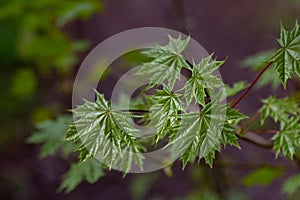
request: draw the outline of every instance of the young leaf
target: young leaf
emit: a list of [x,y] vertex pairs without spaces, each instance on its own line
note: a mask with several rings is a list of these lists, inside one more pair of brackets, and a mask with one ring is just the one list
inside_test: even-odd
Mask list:
[[181,100],[179,98],[179,94],[176,94],[171,91],[166,87],[164,87],[163,90],[158,90],[157,93],[150,98],[153,103],[153,105],[150,109],[150,118],[151,120],[155,125],[157,132],[155,136],[155,143],[156,143],[161,139],[165,137],[166,135],[172,131],[178,126],[179,118],[178,112],[184,110],[182,104]]
[[274,146],[273,148],[276,153],[276,157],[278,157],[279,153],[282,152],[284,156],[290,158],[292,161],[296,150],[296,148],[300,147],[299,139],[300,135],[300,117],[298,116],[296,117],[291,117],[290,119],[283,121],[281,121],[280,126],[280,130],[277,134],[273,136],[272,140],[274,140]]
[[272,96],[268,98],[261,101],[265,104],[261,107],[261,124],[263,125],[265,121],[268,117],[270,117],[276,122],[281,121],[286,119],[291,115],[295,115],[300,114],[300,108],[297,103],[295,99],[289,97],[278,99]]
[[101,165],[96,159],[90,158],[85,161],[87,162],[79,163],[73,163],[71,167],[67,173],[63,175],[63,180],[59,188],[58,187],[58,191],[63,191],[64,189],[66,193],[68,193],[75,189],[81,182],[85,180],[90,183],[95,183],[98,179],[104,175],[104,173],[101,167]]
[[[174,151],[172,152],[181,154],[181,159],[183,163],[184,168],[188,162],[194,162],[197,156],[202,157],[207,155],[216,145],[218,141],[218,137],[211,136],[212,132],[208,132],[209,122],[209,118],[203,114],[196,112],[192,112],[194,113],[183,114],[182,117],[181,125],[173,141],[170,143],[174,145]],[[206,151],[201,155],[200,154],[200,147],[202,151]],[[206,141],[203,140],[207,137]]]
[[[175,155],[180,153],[184,168],[188,162],[193,162],[199,155],[199,159],[204,158],[207,163],[212,167],[212,162],[214,158],[215,152],[220,150],[220,143],[222,142],[232,144],[238,146],[236,138],[229,131],[235,130],[235,128],[231,126],[228,129],[228,122],[225,122],[227,128],[223,128],[224,121],[234,120],[232,119],[238,120],[244,118],[244,115],[240,114],[236,110],[232,109],[228,109],[226,113],[226,106],[217,105],[214,101],[204,106],[202,112],[193,112],[181,115],[182,120],[174,138],[169,144],[172,144],[174,149],[173,151]],[[222,116],[223,113],[227,115],[226,118]],[[214,114],[212,111],[214,108]]]
[[190,38],[185,39],[181,39],[180,35],[176,40],[169,35],[169,44],[165,46],[157,46],[154,48],[144,52],[147,56],[153,58],[152,62],[144,63],[140,69],[137,74],[140,75],[145,75],[150,77],[150,87],[163,84],[166,80],[168,82],[167,84],[170,89],[174,87],[176,80],[180,79],[180,73],[182,68],[189,68],[189,66],[185,59],[181,54],[187,46],[189,42]]
[[212,91],[215,89],[223,86],[223,83],[218,76],[213,75],[213,72],[217,70],[224,62],[225,61],[220,61],[212,60],[212,55],[202,59],[199,64],[193,64],[192,72],[192,76],[188,81],[184,87],[184,97],[186,100],[188,106],[194,98],[195,99],[197,103],[198,103],[203,106],[205,105],[204,97],[207,96],[206,92],[208,92],[204,90],[209,89],[207,90]]
[[[108,101],[106,101],[103,95],[96,92],[97,97],[96,102],[91,102],[87,101],[82,105],[73,110],[77,132],[76,137],[80,138],[85,148],[89,150],[90,154],[94,157],[99,159],[110,168],[115,167],[120,167],[124,172],[128,172],[131,168],[133,162],[141,168],[143,156],[141,154],[142,146],[140,145],[135,137],[137,131],[127,120],[130,116],[130,115],[117,111],[113,111]],[[74,138],[75,136],[70,137]]]
[[289,78],[291,78],[292,73],[295,72],[300,78],[300,27],[298,23],[297,21],[294,27],[291,31],[287,31],[281,24],[281,35],[279,40],[278,41],[281,47],[280,49],[276,51],[274,55],[270,58],[270,61],[273,61],[275,65],[275,70],[279,73],[279,77],[282,82],[282,83],[285,89],[286,87],[286,83]]

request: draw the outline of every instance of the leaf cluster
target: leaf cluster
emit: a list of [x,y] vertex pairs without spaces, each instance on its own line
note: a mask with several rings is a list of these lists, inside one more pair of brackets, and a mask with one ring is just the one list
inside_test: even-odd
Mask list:
[[[142,53],[153,59],[148,62],[144,63],[137,73],[138,76],[142,76],[149,77],[149,83],[146,94],[145,108],[149,108],[149,114],[145,115],[145,120],[154,126],[153,143],[157,145],[161,141],[167,142],[167,145],[172,146],[172,153],[179,156],[182,161],[184,166],[189,162],[193,162],[197,157],[199,159],[204,158],[211,167],[215,156],[215,151],[221,151],[221,144],[229,144],[239,147],[236,134],[237,128],[236,123],[246,117],[226,104],[222,105],[220,101],[224,96],[224,89],[220,91],[224,86],[223,82],[215,73],[224,62],[213,59],[212,56],[204,57],[198,64],[193,61],[191,65],[183,56],[182,53],[188,45],[190,38],[182,39],[181,36],[177,38],[169,37],[169,43],[165,46],[157,46]],[[96,91],[96,102],[85,101],[85,103],[72,110],[75,120],[74,125],[71,126],[67,135],[67,140],[80,140],[82,144],[80,151],[82,151],[80,158],[83,162],[88,158],[92,157],[98,159],[110,169],[115,168],[120,169],[126,173],[135,165],[142,169],[143,163],[143,157],[142,153],[145,148],[141,140],[137,138],[138,130],[129,122],[130,117],[136,117],[127,112],[118,110],[114,110],[104,96]],[[187,80],[183,87],[176,90],[174,88],[182,73],[183,68],[190,71],[191,75],[185,77]],[[196,105],[198,111],[190,111],[191,105]]]
[[272,96],[268,98],[261,101],[264,103],[261,109],[261,124],[263,125],[266,119],[269,118],[273,119],[275,122],[280,124],[280,129],[272,138],[274,141],[274,146],[273,148],[276,153],[276,158],[281,151],[284,156],[293,159],[297,148],[299,148],[300,143],[300,108],[298,104],[294,98],[288,97],[278,99]]
[[[125,173],[136,167],[143,171],[143,154],[149,146],[164,144],[172,149],[172,156],[180,159],[185,167],[188,163],[203,159],[212,168],[216,152],[222,151],[222,146],[231,145],[240,148],[237,135],[243,136],[244,131],[239,122],[247,117],[228,104],[221,102],[228,96],[233,96],[248,86],[247,82],[238,82],[231,87],[224,85],[221,79],[216,72],[224,63],[215,59],[210,55],[201,59],[199,63],[187,61],[183,55],[184,50],[188,47],[190,38],[173,38],[169,35],[169,42],[166,46],[158,45],[143,52],[151,60],[142,64],[136,75],[149,78],[149,84],[143,93],[143,97],[139,99],[137,105],[139,109],[148,111],[141,115],[131,112],[113,109],[109,100],[104,99],[104,95],[95,91],[96,98],[94,102],[88,101],[72,110],[75,123],[71,123],[65,139],[74,143],[76,149],[79,153],[79,163],[72,165],[71,170],[64,176],[65,180],[60,188],[69,191],[73,189],[84,179],[92,183],[104,174],[101,168],[120,169]],[[273,148],[276,153],[276,157],[281,153],[286,157],[293,159],[300,144],[300,107],[295,99],[288,97],[279,99],[272,96],[263,100],[263,105],[260,110],[262,127],[268,118],[279,124],[279,129],[272,138],[274,142]],[[280,48],[275,53],[269,52],[258,55],[259,58],[248,65],[254,65],[256,69],[261,69],[260,62],[274,65],[274,70],[279,74],[279,78],[285,89],[287,81],[294,74],[300,77],[300,29],[297,22],[292,30],[288,31],[281,25],[281,35],[279,40]],[[264,185],[269,184],[274,179],[282,175],[282,169],[275,169],[266,166],[246,177],[243,182],[248,185],[253,185],[258,182]],[[51,132],[44,131],[43,135],[33,135],[30,141],[34,143],[44,142],[43,151],[46,156],[52,154],[62,147],[53,145],[62,137],[57,135],[57,139],[49,140]],[[146,125],[153,126],[154,132],[151,138],[152,144],[145,144],[149,141],[137,137],[141,135],[132,120],[139,118]],[[297,177],[287,181],[286,185],[293,185],[293,190],[283,189],[288,193],[293,193],[300,185],[295,183]],[[278,82],[274,82],[270,72],[266,82],[260,84],[273,83],[274,88],[278,86]],[[272,54],[270,58],[263,62],[261,57],[265,58]],[[186,81],[182,85],[182,77],[184,73]],[[260,176],[267,176],[266,180],[261,180]],[[44,128],[51,125],[42,125],[40,129]]]

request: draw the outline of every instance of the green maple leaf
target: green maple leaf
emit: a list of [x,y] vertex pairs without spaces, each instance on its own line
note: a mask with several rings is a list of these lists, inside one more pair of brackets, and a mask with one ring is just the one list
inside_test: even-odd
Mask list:
[[130,116],[130,115],[117,111],[112,110],[109,102],[105,100],[104,96],[96,91],[97,98],[95,102],[91,102],[87,101],[82,105],[73,110],[72,109],[74,115],[76,127],[76,135],[74,132],[74,126],[70,127],[68,138],[72,139],[78,137],[86,149],[88,149],[89,153],[83,153],[82,161],[91,156],[99,159],[110,168],[115,167],[120,167],[122,171],[127,172],[131,169],[133,162],[141,168],[143,156],[142,156],[141,152],[143,148],[138,142],[134,135],[138,132],[127,120]]
[[[228,106],[218,105],[214,101],[204,106],[202,112],[193,112],[181,115],[182,119],[177,132],[174,138],[170,143],[173,147],[174,156],[180,155],[183,162],[184,168],[188,162],[194,162],[194,161],[198,155],[199,159],[204,158],[207,164],[211,166],[215,155],[215,151],[219,151],[221,147],[221,142],[232,144],[238,146],[237,140],[233,135],[233,131],[230,135],[229,131],[236,130],[230,126],[228,129],[228,122],[224,121],[243,119],[244,115],[240,114],[237,110],[231,109],[230,110]],[[227,124],[225,129],[223,128],[224,124]],[[226,113],[226,117],[222,116]]]
[[261,107],[261,124],[263,125],[265,121],[268,117],[270,117],[276,122],[281,121],[286,119],[291,115],[296,115],[300,113],[300,108],[297,103],[295,99],[289,97],[278,99],[272,96],[268,98],[261,101],[265,104]]
[[238,111],[239,110],[234,109],[227,105],[226,118],[221,134],[221,140],[224,145],[228,144],[231,145],[235,146],[238,148],[240,148],[238,141],[238,138],[237,135],[233,132],[237,130],[237,125],[240,120],[247,118],[247,116],[246,116]]
[[274,140],[274,146],[273,148],[276,153],[276,157],[278,157],[279,153],[282,152],[284,156],[293,159],[293,157],[296,151],[296,149],[300,147],[300,117],[298,116],[296,117],[291,117],[290,119],[283,121],[281,121],[280,126],[280,130],[277,134],[272,137],[272,140]]
[[74,163],[66,174],[63,175],[63,180],[58,190],[59,191],[65,190],[66,193],[68,193],[75,189],[83,180],[85,180],[90,183],[95,183],[98,179],[104,175],[101,164],[96,160],[92,158],[90,158],[85,161],[87,162],[79,163]]
[[150,97],[150,101],[152,101],[153,105],[150,109],[150,115],[151,123],[153,123],[156,128],[157,132],[155,136],[155,143],[157,143],[160,139],[165,138],[168,133],[173,132],[176,127],[178,126],[179,118],[178,112],[184,110],[181,100],[179,99],[180,95],[176,94],[171,91],[165,86],[162,90],[158,90],[156,94]]
[[169,35],[169,44],[165,46],[157,46],[147,51],[143,52],[146,56],[153,58],[152,62],[144,63],[137,73],[139,75],[143,75],[149,77],[150,81],[150,87],[157,85],[162,85],[165,81],[169,82],[167,84],[171,90],[174,87],[176,80],[180,79],[180,73],[182,68],[189,68],[189,66],[185,59],[181,54],[184,51],[188,44],[190,39],[189,37],[186,39],[181,39],[180,35],[176,40]]
[[[188,162],[194,162],[197,156],[201,157],[201,158],[209,154],[209,152],[213,150],[217,145],[218,140],[212,131],[208,132],[209,123],[210,119],[206,116],[198,112],[195,112],[182,115],[181,125],[178,131],[179,134],[175,137],[171,144],[173,144],[174,148],[173,152],[177,154],[179,151],[183,164],[184,168]],[[200,154],[201,151],[201,156]]]
[[300,27],[297,21],[294,27],[291,31],[287,31],[281,24],[281,35],[279,40],[278,41],[281,47],[280,49],[276,51],[274,55],[270,58],[270,61],[273,61],[275,65],[275,70],[279,73],[279,77],[283,84],[284,88],[286,88],[286,83],[289,78],[291,78],[293,72],[295,72],[300,78]]
[[212,60],[212,55],[211,55],[207,57],[202,59],[199,64],[197,64],[193,63],[192,74],[192,76],[188,81],[184,87],[184,97],[188,105],[193,101],[191,100],[195,99],[197,103],[198,103],[203,106],[205,105],[205,98],[203,97],[208,96],[207,91],[211,92],[216,89],[223,86],[223,82],[220,80],[221,79],[212,73],[217,70],[224,62],[225,61],[220,61]]

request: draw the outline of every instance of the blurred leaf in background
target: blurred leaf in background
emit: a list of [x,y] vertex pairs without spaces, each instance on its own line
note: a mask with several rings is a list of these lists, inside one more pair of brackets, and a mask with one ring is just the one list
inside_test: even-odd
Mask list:
[[[95,13],[103,10],[103,4],[97,0],[78,0],[70,1],[48,0],[35,0],[31,1],[23,0],[13,0],[9,1],[0,1],[0,25],[0,109],[2,114],[0,117],[1,128],[0,149],[4,150],[12,142],[22,141],[30,131],[33,122],[39,121],[56,115],[64,107],[60,101],[63,97],[70,93],[71,87],[68,92],[65,87],[60,87],[64,81],[65,83],[71,69],[77,64],[78,53],[86,49],[90,45],[88,41],[72,38],[68,33],[68,29],[64,26],[78,19],[86,19]],[[57,97],[61,94],[61,98]]]
[[[2,23],[0,23],[2,28],[5,27],[8,37],[10,33],[15,33],[9,38],[15,46],[12,53],[18,57],[18,60],[32,63],[41,70],[48,71],[53,68],[57,69],[61,72],[66,72],[76,63],[76,53],[86,48],[87,47],[87,43],[83,41],[72,41],[70,37],[63,31],[62,26],[76,19],[85,19],[95,12],[103,9],[102,4],[95,0],[80,0],[63,2],[56,0],[27,1],[23,0],[15,0],[11,1],[2,2],[1,8],[5,12],[1,12],[0,19]],[[5,23],[14,19],[19,22],[9,27],[7,27]],[[1,45],[2,48],[5,48],[11,44],[6,42],[7,45]],[[2,44],[7,39],[6,37],[2,38]]]
[[101,164],[98,160],[92,158],[88,158],[85,162],[79,163],[73,163],[69,171],[63,176],[63,180],[58,190],[59,191],[65,190],[66,194],[73,190],[84,180],[85,180],[89,183],[94,183],[99,180],[98,179],[104,175],[104,172],[102,171]]
[[65,132],[67,132],[68,126],[72,121],[72,117],[70,116],[61,116],[57,118],[59,119],[53,120],[46,120],[42,122],[36,124],[37,131],[29,137],[27,141],[32,144],[42,144],[42,146],[40,152],[40,157],[45,157],[57,154],[59,150],[61,152],[63,156],[67,157],[70,153],[74,152],[76,147],[74,143],[67,141],[64,140],[65,136]]
[[[242,62],[242,66],[246,67],[251,69],[252,71],[257,72],[261,71],[265,66],[268,59],[269,58],[272,56],[275,51],[276,50],[269,50],[267,51],[262,51],[250,56],[246,57]],[[268,70],[263,74],[263,78],[259,80],[255,87],[258,89],[259,88],[261,88],[267,85],[271,85],[271,86],[274,91],[278,89],[281,83],[279,79],[274,79],[274,77],[276,77],[275,71],[271,69],[272,70]]]
[[[34,178],[29,177],[35,173],[28,170],[26,163],[34,154],[29,152],[33,150],[23,141],[32,132],[34,124],[37,124],[37,131],[27,140],[31,143],[37,144],[42,143],[40,156],[43,157],[60,153],[66,157],[75,150],[73,144],[63,141],[68,124],[72,117],[61,116],[54,120],[50,120],[64,111],[67,106],[65,100],[71,93],[72,86],[71,74],[78,61],[79,53],[85,51],[89,45],[88,41],[72,37],[68,25],[78,20],[83,20],[104,9],[102,3],[97,0],[75,0],[71,1],[49,0],[12,0],[10,1],[0,1],[0,101],[0,152],[4,154],[0,169],[0,195],[5,200],[8,194],[10,199],[17,199],[25,193],[30,190]],[[93,168],[89,167],[87,178],[90,182],[96,180],[100,173],[92,172]],[[78,171],[78,176],[82,177],[83,172]],[[17,161],[22,164],[11,165]]]
[[300,174],[296,174],[298,175],[294,175],[288,178],[284,183],[282,187],[282,189],[283,193],[288,194],[290,196],[294,195],[298,190],[299,193],[300,185]]
[[218,174],[217,176],[212,171],[207,168],[202,168],[196,165],[191,165],[191,167],[189,170],[189,177],[194,186],[190,188],[189,193],[183,198],[178,198],[180,199],[199,200],[197,199],[206,200],[219,200],[223,199],[238,200],[242,200],[247,199],[246,194],[241,190],[236,187],[230,187],[227,185],[227,181],[231,181],[231,184],[236,185],[235,180],[229,180],[226,173],[220,169],[216,169]]
[[284,172],[284,170],[283,169],[278,167],[278,168],[266,166],[262,166],[264,167],[259,168],[245,177],[243,179],[243,183],[247,186],[252,186],[262,184],[260,185],[267,186],[273,181],[277,178],[282,176]]
[[153,173],[145,174],[141,174],[137,176],[133,176],[135,177],[131,180],[131,183],[129,187],[129,191],[132,199],[135,200],[145,199],[146,195],[156,182],[158,182],[159,174],[156,172],[151,172]]
[[235,95],[243,90],[248,87],[248,84],[244,81],[240,81],[235,83],[230,87],[229,85],[225,85],[225,89],[226,95],[227,97],[231,97]]

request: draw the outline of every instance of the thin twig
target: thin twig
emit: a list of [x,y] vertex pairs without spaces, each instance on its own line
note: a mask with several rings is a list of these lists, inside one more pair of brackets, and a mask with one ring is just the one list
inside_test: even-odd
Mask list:
[[244,133],[246,134],[241,135],[237,135],[240,139],[248,142],[260,147],[267,149],[272,149],[273,147],[273,142],[264,138],[253,132],[248,131],[248,132]]
[[264,68],[258,75],[247,89],[245,90],[244,91],[239,97],[239,98],[235,100],[233,104],[230,106],[233,108],[244,98],[253,87],[259,79],[263,74],[273,63],[273,61],[272,61],[268,63]]

